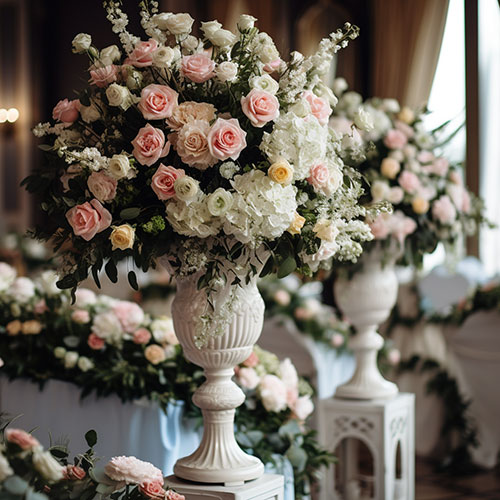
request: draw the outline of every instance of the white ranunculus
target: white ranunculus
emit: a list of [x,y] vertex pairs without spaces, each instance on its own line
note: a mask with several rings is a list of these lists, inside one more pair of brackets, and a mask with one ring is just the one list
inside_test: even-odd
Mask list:
[[7,291],[16,278],[17,273],[15,269],[11,266],[3,262],[0,262],[0,292]]
[[0,454],[0,482],[4,481],[6,478],[14,474],[14,472],[5,456],[1,453]]
[[234,63],[230,61],[224,61],[218,65],[215,71],[218,80],[223,83],[229,81],[229,82],[233,81],[236,77],[238,72],[238,66]]
[[362,130],[369,132],[374,129],[374,121],[371,115],[368,110],[363,107],[359,107],[358,111],[354,115],[354,122],[357,127]]
[[88,358],[84,356],[81,356],[78,360],[77,365],[79,369],[83,372],[86,372],[94,368],[95,365],[94,365],[93,361]]
[[58,359],[64,359],[65,356],[67,351],[64,347],[60,346],[59,346],[55,348],[54,347],[53,355]]
[[83,106],[83,104],[80,108],[80,114],[84,122],[89,123],[93,122],[97,120],[101,117],[101,114],[99,110],[95,105],[94,103],[91,103],[90,106]]
[[237,39],[237,38],[231,31],[223,29],[219,29],[212,34],[208,38],[213,45],[222,48],[227,48],[233,46]]
[[167,30],[172,34],[176,35],[187,34],[191,32],[192,27],[194,20],[188,13],[181,13],[177,14],[174,14],[164,19],[164,25]]
[[258,388],[262,401],[263,405],[267,411],[275,412],[279,412],[287,408],[287,388],[285,384],[281,379],[274,375],[267,374],[262,377]]
[[153,65],[159,67],[169,67],[173,61],[175,56],[175,52],[172,47],[168,47],[160,46],[153,54]]
[[332,87],[333,92],[338,96],[342,95],[344,92],[348,87],[348,85],[345,79],[341,77],[334,79],[334,81]]
[[128,88],[115,83],[113,83],[107,87],[106,92],[106,96],[108,100],[110,106],[120,107],[125,110],[129,108],[131,103],[130,92]]
[[167,28],[167,20],[174,14],[170,13],[159,13],[161,14],[156,14],[152,17],[152,21],[158,28],[162,30],[166,30]]
[[371,192],[372,198],[374,202],[378,202],[389,199],[390,193],[390,188],[387,182],[377,180],[372,183],[371,188]]
[[207,39],[217,31],[222,28],[222,24],[220,23],[216,20],[212,21],[206,22],[201,22],[201,30],[204,34]]
[[166,316],[163,316],[153,320],[150,327],[154,340],[160,344],[165,344],[176,345],[179,343],[175,333],[174,327],[172,319]]
[[245,14],[241,14],[237,22],[237,26],[240,31],[245,31],[249,30],[253,28],[255,23],[258,20],[256,18],[250,15]]
[[51,296],[60,295],[61,291],[56,285],[57,281],[59,280],[59,276],[55,271],[51,270],[47,270],[41,274],[37,280],[37,284],[46,295]]
[[120,179],[127,178],[129,179],[135,177],[136,173],[135,170],[131,167],[129,159],[126,155],[122,154],[118,154],[120,155],[115,155],[109,160],[108,171],[111,176],[118,180]]
[[191,201],[195,199],[199,191],[199,182],[191,177],[189,176],[184,176],[177,179],[174,184],[174,187],[176,198],[182,201],[187,202]]
[[207,196],[207,203],[208,209],[211,215],[219,217],[223,215],[231,208],[233,200],[232,193],[222,188],[217,188],[214,192]]
[[28,302],[34,296],[35,292],[35,286],[31,279],[24,277],[20,277],[15,279],[11,286],[9,291],[11,296],[17,301],[23,303]]
[[279,88],[279,83],[273,78],[268,74],[263,74],[265,75],[251,77],[249,81],[250,87],[260,89],[270,93],[274,95],[278,92]]
[[199,39],[191,35],[188,35],[182,42],[182,48],[188,51],[193,52],[198,48],[199,44]]
[[74,53],[82,53],[87,51],[91,47],[92,40],[90,35],[85,33],[80,33],[75,36],[72,42],[73,50]]
[[66,369],[70,369],[75,367],[77,364],[79,357],[78,353],[74,351],[67,351],[64,357],[64,365]]
[[302,396],[297,399],[293,405],[293,411],[299,420],[304,421],[314,410],[314,405],[311,400],[310,396]]
[[124,334],[120,321],[114,313],[110,311],[99,314],[95,316],[91,329],[93,333],[94,333],[109,343],[116,345],[120,345]]
[[40,449],[35,449],[33,453],[32,459],[34,467],[41,475],[45,479],[50,482],[56,482],[60,480],[64,477],[64,472],[65,468],[59,464],[59,462],[53,457],[49,451],[44,451]]
[[100,51],[100,61],[106,66],[110,65],[117,61],[121,58],[121,53],[119,49],[115,44],[110,46],[106,47]]
[[260,381],[260,377],[254,369],[250,367],[243,367],[239,369],[237,377],[239,382],[242,386],[251,390],[255,389],[258,385]]

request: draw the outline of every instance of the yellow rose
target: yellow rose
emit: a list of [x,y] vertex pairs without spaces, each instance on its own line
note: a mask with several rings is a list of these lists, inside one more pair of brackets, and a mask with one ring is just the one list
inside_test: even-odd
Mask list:
[[158,345],[154,344],[147,347],[144,352],[145,357],[151,364],[156,365],[166,360],[166,355],[164,349]]
[[387,157],[382,160],[381,167],[381,171],[382,175],[390,179],[394,179],[400,170],[400,165],[398,161],[391,157]]
[[10,322],[6,325],[6,327],[7,333],[12,336],[18,335],[21,332],[22,328],[22,323],[18,320],[14,320]]
[[415,197],[412,201],[412,207],[413,211],[417,214],[425,214],[429,209],[429,201],[421,197]]
[[290,234],[300,234],[301,230],[304,225],[305,221],[305,218],[300,215],[296,212],[293,220],[290,226],[287,230]]
[[277,183],[286,185],[291,183],[293,176],[293,169],[287,160],[281,159],[271,165],[268,170],[268,175],[270,179]]
[[128,224],[124,224],[119,226],[114,226],[113,230],[110,236],[110,240],[112,244],[112,250],[118,249],[123,250],[133,248],[135,237],[135,229]]
[[22,325],[22,333],[26,335],[35,335],[40,333],[42,329],[42,326],[40,322],[36,320],[31,320],[24,322]]
[[326,219],[322,219],[317,222],[313,228],[313,231],[316,233],[317,237],[324,241],[333,242],[338,234],[338,228],[334,227],[331,221]]
[[410,124],[415,120],[415,115],[414,111],[410,108],[406,106],[404,106],[399,113],[398,112],[397,118],[405,123]]

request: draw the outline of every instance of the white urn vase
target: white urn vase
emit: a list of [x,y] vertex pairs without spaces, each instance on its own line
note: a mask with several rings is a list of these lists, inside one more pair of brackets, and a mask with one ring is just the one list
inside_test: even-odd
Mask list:
[[200,316],[206,311],[207,297],[205,289],[197,290],[197,284],[200,272],[186,278],[176,278],[177,292],[172,305],[172,314],[176,334],[188,360],[204,368],[205,382],[194,392],[193,401],[202,411],[204,425],[201,443],[194,453],[177,461],[174,467],[174,474],[183,479],[205,483],[237,484],[260,477],[264,471],[264,466],[258,458],[246,454],[237,444],[234,433],[234,420],[235,408],[241,405],[245,399],[244,393],[232,380],[234,373],[234,367],[249,357],[256,342],[261,334],[264,315],[264,303],[256,285],[256,277],[249,282],[233,288],[229,298],[229,287],[225,287],[218,293],[211,295],[217,312],[219,304],[229,304],[230,318],[223,328],[223,334],[210,338],[202,348],[195,346],[196,326]]
[[394,259],[390,262],[383,262],[383,254],[378,247],[362,256],[362,268],[349,278],[341,277],[335,281],[334,290],[336,302],[342,311],[356,329],[356,333],[349,341],[348,346],[354,353],[356,360],[355,372],[349,381],[337,387],[334,397],[353,399],[367,399],[386,398],[395,396],[398,392],[397,386],[383,378],[377,366],[377,353],[382,347],[384,342],[382,337],[377,331],[378,326],[387,319],[396,302],[398,289],[398,282],[395,270]]

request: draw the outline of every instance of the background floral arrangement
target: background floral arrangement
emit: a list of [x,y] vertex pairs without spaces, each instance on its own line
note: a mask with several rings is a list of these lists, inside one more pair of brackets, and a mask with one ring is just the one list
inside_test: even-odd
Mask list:
[[[13,267],[0,262],[0,355],[3,365],[0,371],[11,379],[26,378],[42,385],[50,379],[57,379],[69,382],[81,388],[82,397],[93,392],[100,396],[115,394],[125,401],[146,398],[157,403],[166,411],[169,401],[184,401],[187,417],[202,419],[199,409],[191,403],[192,395],[203,379],[202,371],[196,366],[186,361],[178,344],[171,319],[164,316],[149,316],[135,303],[98,295],[88,289],[78,289],[72,306],[69,291],[61,291],[55,284],[58,276],[52,271],[47,271],[34,281],[25,277],[18,277]],[[320,447],[313,432],[303,423],[314,408],[310,399],[312,388],[296,375],[294,366],[288,361],[281,366],[274,355],[256,348],[256,353],[239,368],[237,381],[248,394],[247,403],[237,409],[236,419],[238,443],[266,462],[273,461],[273,454],[286,455],[291,461],[294,471],[296,493],[306,491],[322,466],[332,459],[331,455]],[[244,375],[250,369],[254,370],[260,382],[252,389]],[[282,401],[284,380],[287,388],[286,405]],[[270,384],[266,392],[266,381],[275,381]]]
[[[236,34],[226,30],[216,21],[201,23],[202,39],[190,35],[193,19],[187,14],[158,13],[157,2],[140,2],[142,25],[149,39],[145,42],[127,31],[128,18],[115,0],[105,2],[107,16],[123,48],[114,45],[100,50],[93,46],[90,35],[81,33],[73,39],[73,51],[90,57],[90,85],[74,100],[62,99],[53,110],[53,123],[43,123],[34,128],[34,134],[49,141],[41,147],[47,154],[46,167],[23,181],[29,191],[39,193],[48,222],[34,233],[41,239],[52,239],[64,257],[60,287],[75,289],[91,268],[95,280],[103,266],[111,280],[116,280],[116,262],[130,256],[138,267],[146,271],[160,255],[165,257],[178,275],[185,276],[204,269],[198,285],[209,293],[257,275],[264,264],[263,275],[275,271],[284,277],[298,267],[307,275],[333,258],[354,260],[362,251],[359,241],[372,238],[369,229],[360,219],[366,212],[357,202],[362,190],[355,171],[342,164],[340,139],[328,129],[328,119],[337,98],[321,81],[335,53],[357,34],[357,28],[348,25],[321,42],[317,53],[307,58],[296,52],[285,64],[268,34],[259,32],[251,16],[241,15]],[[209,310],[198,330],[220,332]],[[129,271],[129,282],[136,287],[135,272]]]
[[403,249],[401,263],[420,265],[424,254],[433,252],[439,242],[443,242],[446,248],[455,248],[464,237],[475,233],[479,224],[484,222],[482,201],[473,195],[463,184],[463,173],[460,165],[452,165],[439,151],[443,143],[439,135],[439,129],[427,131],[422,120],[426,112],[403,107],[394,99],[371,98],[364,101],[360,94],[347,90],[347,83],[342,79],[338,79],[333,87],[340,97],[330,124],[337,132],[344,134],[343,145],[344,158],[348,163],[355,164],[366,180],[368,195],[363,198],[366,203],[389,202],[395,207],[392,213],[382,213],[368,220],[375,240],[382,243],[387,250],[396,240]]

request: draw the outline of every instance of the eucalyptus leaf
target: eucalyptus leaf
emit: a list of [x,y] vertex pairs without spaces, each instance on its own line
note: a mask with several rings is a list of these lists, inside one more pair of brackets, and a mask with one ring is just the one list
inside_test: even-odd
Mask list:
[[307,454],[304,449],[300,448],[297,444],[292,444],[285,454],[285,455],[289,460],[293,467],[297,469],[300,472],[304,470],[307,462]]
[[277,275],[280,279],[285,277],[289,275],[291,273],[297,268],[297,264],[295,260],[292,256],[289,256],[280,264]]
[[120,211],[120,218],[127,220],[134,219],[135,219],[140,215],[141,209],[137,207],[130,207],[132,208],[127,208]]
[[92,448],[97,442],[97,435],[96,431],[92,429],[93,430],[89,430],[85,435],[85,439],[88,445],[88,446]]
[[79,345],[80,341],[79,337],[75,336],[65,336],[63,339],[64,342],[67,347],[71,348],[75,348]]
[[29,485],[26,481],[18,476],[14,475],[7,478],[3,483],[4,488],[9,492],[16,495],[23,495],[27,490]]

